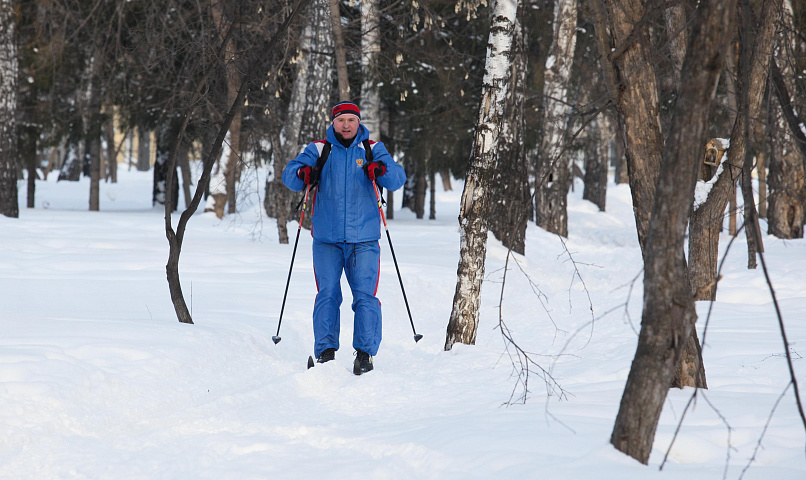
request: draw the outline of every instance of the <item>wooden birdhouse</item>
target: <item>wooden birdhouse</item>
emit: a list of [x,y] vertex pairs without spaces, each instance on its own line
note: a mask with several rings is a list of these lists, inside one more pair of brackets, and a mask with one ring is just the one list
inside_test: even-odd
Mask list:
[[716,138],[712,138],[706,145],[706,150],[703,161],[704,165],[715,166],[719,166],[722,160],[722,158],[727,148],[726,142],[722,139]]

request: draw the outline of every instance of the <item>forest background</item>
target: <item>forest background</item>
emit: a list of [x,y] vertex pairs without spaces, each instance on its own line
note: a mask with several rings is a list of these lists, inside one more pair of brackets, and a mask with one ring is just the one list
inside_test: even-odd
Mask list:
[[[446,190],[452,177],[465,179],[460,211],[461,259],[445,349],[456,343],[474,343],[487,228],[511,250],[523,254],[528,221],[565,238],[568,232],[567,196],[574,176],[584,178],[584,197],[604,211],[610,169],[617,183],[630,183],[638,237],[646,267],[642,336],[611,440],[615,446],[645,463],[668,385],[707,387],[694,325],[694,302],[716,296],[718,235],[726,211],[732,218],[737,190],[743,197],[742,221],[730,222],[728,230],[747,234],[748,268],[755,268],[762,252],[758,217],[766,218],[770,233],[780,238],[802,238],[806,197],[806,131],[797,113],[803,111],[805,55],[804,2],[784,0],[707,2],[682,1],[534,2],[322,2],[142,2],[82,1],[48,2],[3,0],[0,36],[0,208],[5,216],[18,217],[17,182],[26,180],[27,208],[36,208],[36,179],[55,172],[66,182],[89,176],[88,208],[99,210],[99,182],[115,182],[119,158],[138,170],[153,170],[152,203],[166,205],[166,229],[171,251],[166,273],[179,322],[192,323],[177,277],[185,225],[201,202],[220,218],[237,213],[242,174],[257,164],[274,170],[264,184],[264,210],[277,221],[279,242],[290,242],[286,226],[298,202],[278,182],[278,174],[304,143],[321,137],[329,106],[337,99],[358,100],[367,124],[406,167],[408,178],[401,205],[424,219],[428,190],[434,218],[437,174]],[[191,176],[190,158],[200,158],[205,169],[197,181]],[[177,227],[170,221],[182,198],[185,206]],[[388,192],[386,217],[393,218],[395,201]]]

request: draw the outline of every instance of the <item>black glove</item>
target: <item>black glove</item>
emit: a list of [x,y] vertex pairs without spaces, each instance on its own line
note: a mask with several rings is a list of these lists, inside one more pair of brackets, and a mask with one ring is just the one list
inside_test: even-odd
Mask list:
[[377,177],[384,175],[386,171],[385,163],[381,161],[374,161],[365,165],[364,168],[365,173],[371,181],[375,181]]
[[302,166],[297,172],[297,176],[307,185],[314,185],[318,183],[320,176],[318,167]]

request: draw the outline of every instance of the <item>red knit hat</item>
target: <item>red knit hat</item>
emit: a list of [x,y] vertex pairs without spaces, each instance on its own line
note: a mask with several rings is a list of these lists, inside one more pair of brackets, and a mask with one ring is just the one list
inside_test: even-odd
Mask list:
[[340,115],[349,114],[355,115],[360,121],[360,110],[358,106],[354,103],[349,101],[340,102],[333,106],[331,114],[331,122]]

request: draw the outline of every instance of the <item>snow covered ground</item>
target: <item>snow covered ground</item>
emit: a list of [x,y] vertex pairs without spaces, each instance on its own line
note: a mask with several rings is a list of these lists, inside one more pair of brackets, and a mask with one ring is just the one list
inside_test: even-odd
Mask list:
[[[642,305],[641,261],[627,186],[610,185],[605,214],[583,200],[579,184],[569,200],[569,238],[564,243],[530,224],[525,255],[511,258],[501,301],[506,250],[490,235],[478,344],[442,351],[459,262],[457,216],[461,185],[437,195],[437,220],[416,220],[411,212],[398,210],[389,227],[417,329],[425,338],[415,343],[386,239],[382,239],[382,274],[379,292],[384,312],[384,339],[372,373],[352,376],[350,293],[345,284],[341,349],[334,362],[307,371],[304,365],[313,345],[310,318],[315,293],[308,231],[302,232],[278,345],[273,342],[293,245],[278,245],[275,222],[260,215],[261,181],[254,175],[245,181],[240,214],[220,221],[212,214],[197,214],[190,222],[180,262],[181,281],[196,325],[179,324],[170,301],[165,273],[168,252],[162,209],[151,207],[151,174],[120,169],[118,184],[101,183],[101,212],[87,212],[89,181],[55,183],[56,174],[37,184],[36,209],[22,209],[19,219],[0,218],[0,479],[553,479],[806,479],[806,435],[795,405],[778,324],[761,268],[748,272],[743,234],[731,247],[705,335],[706,302],[698,306],[709,390],[701,391],[686,417],[663,470],[658,471],[693,390],[670,391],[647,467],[612,449],[609,438],[636,344]],[[806,243],[765,236],[766,260],[784,318],[800,386],[806,390]],[[501,319],[517,342],[557,381],[551,389],[532,365],[525,404],[517,359],[501,337]],[[25,182],[20,182],[21,205],[25,206]],[[730,237],[723,235],[722,254]]]

